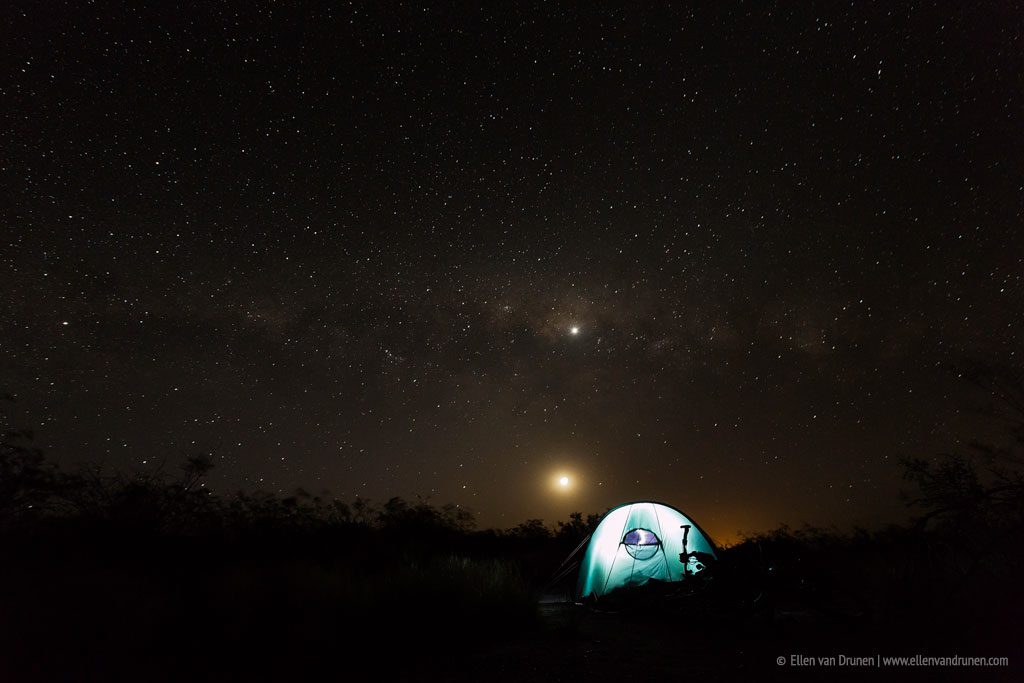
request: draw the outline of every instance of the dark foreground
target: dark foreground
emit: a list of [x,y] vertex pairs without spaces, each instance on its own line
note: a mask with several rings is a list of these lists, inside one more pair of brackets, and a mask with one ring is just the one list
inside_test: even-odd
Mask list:
[[[449,669],[440,677],[449,680],[481,680],[480,672],[487,671],[489,681],[620,681],[624,678],[643,681],[836,680],[1023,681],[1020,638],[1010,634],[972,634],[969,639],[951,634],[944,638],[929,630],[909,634],[854,621],[824,620],[805,613],[780,614],[770,621],[701,623],[682,615],[676,620],[668,615],[651,616],[641,613],[601,613],[569,606],[542,606],[547,633],[530,641],[504,643]],[[839,664],[840,656],[853,657],[887,655],[973,655],[999,653],[1010,657],[1010,666],[965,668],[862,665]],[[818,657],[836,657],[836,665],[818,661]]]
[[[539,628],[493,641],[436,644],[429,653],[381,631],[381,647],[349,648],[345,634],[324,651],[281,650],[271,645],[236,652],[229,660],[212,642],[207,653],[180,652],[169,642],[164,656],[182,658],[170,664],[161,657],[139,660],[124,643],[106,643],[103,653],[86,654],[73,644],[57,648],[48,659],[27,663],[7,658],[3,672],[4,681],[39,680],[222,681],[294,680],[314,676],[328,680],[369,679],[391,681],[621,681],[625,677],[632,681],[835,680],[1024,681],[1020,638],[992,636],[984,646],[977,638],[936,639],[933,633],[907,634],[853,624],[815,622],[783,617],[769,624],[718,624],[705,627],[686,619],[672,621],[635,614],[602,614],[570,605],[542,605]],[[924,666],[879,664],[882,655],[989,656],[994,653],[1009,657],[1010,666]],[[875,658],[871,664],[853,660],[857,657]],[[834,657],[832,664],[819,658]]]
[[[877,680],[1024,681],[1022,628],[1014,610],[991,610],[992,618],[948,615],[939,604],[892,622],[892,613],[868,614],[855,604],[831,601],[829,609],[783,589],[756,609],[738,609],[698,597],[664,604],[649,595],[614,605],[615,611],[538,600],[521,575],[494,561],[450,557],[419,561],[402,570],[380,547],[367,544],[381,564],[354,570],[345,564],[249,559],[242,563],[209,547],[207,561],[197,566],[195,548],[181,548],[192,559],[152,566],[152,553],[139,553],[140,564],[105,565],[94,558],[71,565],[64,551],[49,554],[37,549],[35,572],[26,572],[25,553],[4,568],[0,681],[275,681],[300,679],[414,681],[584,681]],[[840,657],[915,656],[1008,656],[1009,666],[929,667],[840,664]],[[836,657],[835,665],[818,661],[818,657]]]

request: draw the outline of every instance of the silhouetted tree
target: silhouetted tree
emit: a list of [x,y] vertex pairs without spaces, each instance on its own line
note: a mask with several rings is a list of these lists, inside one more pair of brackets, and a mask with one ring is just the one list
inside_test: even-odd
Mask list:
[[375,512],[369,500],[357,496],[352,505],[352,519],[355,524],[369,526],[373,521],[376,516]]
[[968,378],[991,396],[991,403],[983,409],[984,414],[1006,426],[1009,433],[1008,441],[1000,446],[973,441],[966,452],[943,454],[934,459],[910,458],[902,462],[905,478],[917,486],[917,494],[909,499],[909,503],[926,511],[919,521],[922,526],[933,520],[942,521],[956,520],[960,524],[978,522],[1003,527],[1009,525],[1020,527],[1024,521],[1024,377],[1019,372],[974,371]]
[[592,514],[584,518],[583,514],[579,512],[570,513],[568,522],[558,522],[556,536],[562,540],[577,542],[592,532],[597,526],[600,520],[600,515]]
[[29,431],[7,430],[0,438],[0,526],[16,524],[28,517],[34,517],[46,513],[53,504],[58,487],[58,476],[55,468],[46,462],[40,450],[30,446],[32,435]]
[[472,512],[466,508],[452,503],[447,503],[441,509],[441,513],[448,527],[458,532],[467,533],[473,530],[476,525],[476,519]]
[[530,519],[519,524],[508,531],[508,535],[519,538],[529,540],[535,540],[550,539],[552,536],[551,531],[544,523],[542,519]]

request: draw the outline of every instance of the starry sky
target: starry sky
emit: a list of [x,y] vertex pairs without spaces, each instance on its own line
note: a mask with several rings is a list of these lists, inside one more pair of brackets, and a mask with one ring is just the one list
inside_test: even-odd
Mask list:
[[676,3],[672,6],[571,3],[45,3],[16,3],[3,9],[0,132],[0,389],[18,399],[3,409],[10,425],[35,430],[37,444],[62,466],[89,461],[145,472],[202,449],[216,452],[213,490],[324,491],[345,499],[419,496],[472,508],[482,526],[508,527],[528,518],[555,519],[645,497],[685,509],[721,541],[780,524],[873,525],[902,515],[899,458],[953,449],[976,434],[969,418],[977,400],[958,373],[966,366],[1019,366],[1024,305],[1024,92],[1024,15],[1015,3]]

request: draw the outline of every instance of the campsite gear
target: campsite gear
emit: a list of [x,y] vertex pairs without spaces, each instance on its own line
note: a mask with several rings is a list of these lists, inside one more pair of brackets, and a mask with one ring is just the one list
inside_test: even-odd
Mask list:
[[[618,588],[644,585],[651,581],[674,582],[690,580],[706,571],[709,562],[717,559],[716,549],[709,536],[694,522],[678,509],[663,503],[640,501],[621,505],[607,512],[590,537],[580,569],[576,595],[578,599],[599,598]],[[684,530],[682,534],[674,533],[676,528]]]

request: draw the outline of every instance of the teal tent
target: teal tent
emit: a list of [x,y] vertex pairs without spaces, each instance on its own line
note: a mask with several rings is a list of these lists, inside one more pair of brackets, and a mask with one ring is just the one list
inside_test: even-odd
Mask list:
[[693,521],[676,508],[658,502],[634,502],[621,505],[607,512],[591,536],[580,569],[576,595],[580,599],[591,597],[598,598],[620,587],[642,585],[654,580],[668,582],[683,581],[706,570],[705,560],[717,558],[713,542]]

